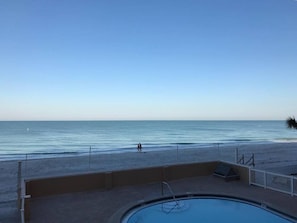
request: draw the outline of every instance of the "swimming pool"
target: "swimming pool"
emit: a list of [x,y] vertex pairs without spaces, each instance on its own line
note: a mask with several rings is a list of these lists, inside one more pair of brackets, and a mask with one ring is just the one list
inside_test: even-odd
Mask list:
[[291,223],[297,221],[281,215],[265,207],[251,202],[223,197],[194,197],[192,198],[181,198],[177,200],[171,200],[161,201],[141,206],[130,211],[123,218],[122,223],[185,223],[183,222],[192,223],[202,222],[205,223],[231,223],[235,222],[246,223],[256,222],[263,223]]

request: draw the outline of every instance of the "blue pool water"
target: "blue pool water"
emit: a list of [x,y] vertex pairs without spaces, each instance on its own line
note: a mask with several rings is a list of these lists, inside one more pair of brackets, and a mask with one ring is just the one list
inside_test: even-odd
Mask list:
[[284,217],[263,207],[250,203],[232,199],[222,198],[193,198],[189,199],[181,199],[177,201],[171,201],[161,202],[138,208],[127,214],[121,223],[185,223],[195,223],[199,222],[208,223],[234,223],[232,222],[249,223],[253,222],[262,223],[283,223],[296,222]]

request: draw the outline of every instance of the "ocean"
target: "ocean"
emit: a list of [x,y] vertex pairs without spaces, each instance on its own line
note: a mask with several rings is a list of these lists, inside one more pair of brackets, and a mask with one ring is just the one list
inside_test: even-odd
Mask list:
[[281,121],[0,121],[0,160],[26,159],[63,156],[82,155],[90,153],[116,153],[137,151],[137,144],[141,143],[144,151],[164,150],[180,148],[189,148],[198,149],[202,147],[211,146],[215,144],[238,145],[246,143],[293,142],[297,142],[297,130],[287,129],[285,120]]

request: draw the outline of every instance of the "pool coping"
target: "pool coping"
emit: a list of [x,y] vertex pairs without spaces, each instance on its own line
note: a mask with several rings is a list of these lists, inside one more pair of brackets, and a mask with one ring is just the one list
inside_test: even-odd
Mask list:
[[[175,197],[176,199],[199,198],[220,198],[224,199],[240,201],[248,204],[253,205],[262,209],[268,211],[277,215],[290,221],[292,221],[292,223],[297,223],[297,217],[295,217],[287,213],[283,210],[280,210],[265,202],[261,202],[256,200],[240,196],[228,195],[221,193],[195,193],[188,192],[184,193],[176,194]],[[154,203],[159,203],[163,201],[168,201],[173,200],[171,196],[161,196],[158,198],[151,199],[145,200],[140,200],[136,202],[131,202],[131,204],[128,204],[124,207],[120,209],[112,216],[108,222],[109,223],[127,223],[126,221],[124,222],[123,221],[126,216],[130,212]]]

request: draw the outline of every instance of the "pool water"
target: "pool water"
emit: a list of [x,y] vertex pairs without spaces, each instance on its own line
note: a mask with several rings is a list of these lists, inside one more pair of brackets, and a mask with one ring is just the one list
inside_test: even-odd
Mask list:
[[122,223],[196,223],[235,223],[252,223],[250,222],[259,223],[289,223],[296,222],[262,207],[250,203],[232,199],[220,198],[192,198],[190,199],[181,199],[177,201],[170,201],[152,204],[139,208],[128,213],[123,219]]

